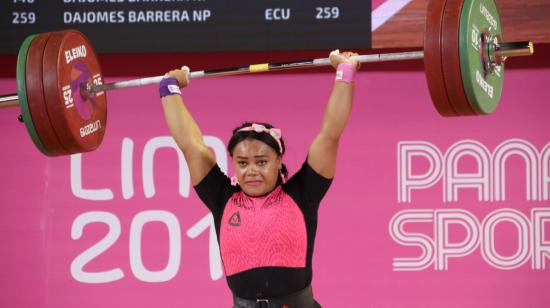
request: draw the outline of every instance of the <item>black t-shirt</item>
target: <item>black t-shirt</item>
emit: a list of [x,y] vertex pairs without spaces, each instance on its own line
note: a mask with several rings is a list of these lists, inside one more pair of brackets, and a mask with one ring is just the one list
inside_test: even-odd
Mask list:
[[278,186],[266,196],[258,197],[247,196],[238,186],[233,186],[217,165],[213,167],[201,182],[195,186],[196,192],[213,214],[223,264],[229,287],[236,296],[249,299],[278,297],[296,292],[308,286],[313,278],[311,268],[319,204],[331,184],[331,180],[323,177],[317,173],[305,162],[299,171],[285,183]]

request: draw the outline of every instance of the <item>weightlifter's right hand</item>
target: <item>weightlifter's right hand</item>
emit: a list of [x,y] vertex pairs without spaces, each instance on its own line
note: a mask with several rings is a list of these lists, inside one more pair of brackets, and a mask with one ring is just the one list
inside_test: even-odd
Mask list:
[[179,87],[182,88],[186,87],[189,83],[189,75],[190,69],[186,66],[184,66],[180,69],[172,70],[165,74],[165,77],[170,77],[175,78],[178,82]]

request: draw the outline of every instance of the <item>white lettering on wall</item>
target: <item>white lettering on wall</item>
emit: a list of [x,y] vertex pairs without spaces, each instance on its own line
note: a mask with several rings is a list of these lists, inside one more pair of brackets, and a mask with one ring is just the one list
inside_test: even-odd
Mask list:
[[[453,262],[457,262],[461,258],[471,255],[480,247],[482,259],[491,267],[503,270],[510,270],[518,268],[531,260],[533,270],[544,270],[547,262],[550,258],[550,238],[545,238],[548,234],[547,228],[550,222],[550,208],[532,208],[530,218],[516,209],[506,208],[496,210],[487,215],[482,222],[472,213],[463,209],[405,210],[396,213],[390,221],[389,226],[390,235],[395,242],[403,246],[420,248],[421,252],[417,257],[393,257],[393,271],[421,271],[433,265],[435,270],[449,270]],[[498,243],[502,241],[505,245],[509,245],[509,234],[498,237],[497,226],[502,223],[512,223],[518,235],[518,244],[515,252],[509,255],[505,255],[496,249]],[[434,230],[433,235],[429,232],[407,232],[404,227],[408,225],[424,224],[429,229]],[[450,230],[455,230],[460,227],[466,233],[461,240],[457,240]]]
[[[185,198],[189,196],[191,184],[187,163],[183,155],[171,137],[163,136],[152,138],[145,144],[141,163],[142,169],[142,180],[144,193],[147,198],[152,198],[155,194],[154,172],[155,168],[155,153],[160,149],[166,148],[173,149],[178,158],[178,169],[174,168],[178,174],[179,182],[178,189],[179,195]],[[100,188],[92,189],[83,187],[82,160],[83,154],[71,154],[70,167],[71,190],[74,196],[81,199],[95,201],[114,200],[114,194],[111,188]],[[134,158],[134,143],[132,139],[128,138],[124,138],[122,142],[120,162],[122,196],[126,201],[134,196],[134,181],[133,176],[134,172],[133,168]],[[213,150],[217,163],[222,171],[227,174],[228,166],[227,156],[224,143],[219,138],[212,136],[204,136],[204,143]],[[101,176],[96,178],[101,180]]]
[[[402,203],[412,203],[412,192],[432,188],[441,180],[443,181],[442,202],[456,202],[459,198],[459,191],[463,189],[477,189],[479,201],[506,201],[506,163],[512,157],[521,157],[525,164],[525,184],[526,188],[525,197],[527,201],[549,200],[550,172],[549,167],[550,155],[550,145],[546,145],[540,153],[530,142],[519,139],[510,139],[501,143],[491,152],[482,144],[473,140],[462,140],[455,143],[443,153],[438,147],[431,143],[424,141],[407,141],[399,142],[397,147],[398,155],[398,167],[397,200]],[[459,171],[462,161],[466,158],[474,159],[478,170],[469,173]],[[419,172],[417,164],[426,164],[427,161],[429,168],[423,172]],[[538,188],[542,183],[542,189]]]

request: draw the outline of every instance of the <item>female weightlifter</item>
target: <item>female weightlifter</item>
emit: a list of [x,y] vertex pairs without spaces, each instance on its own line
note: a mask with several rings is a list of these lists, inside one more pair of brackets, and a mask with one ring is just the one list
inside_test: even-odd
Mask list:
[[221,255],[228,284],[233,294],[233,308],[265,307],[290,308],[315,308],[321,306],[314,299],[311,287],[312,275],[312,258],[317,222],[319,204],[329,187],[334,175],[339,139],[346,125],[352,106],[354,87],[354,75],[360,64],[350,58],[352,52],[340,53],[336,50],[330,53],[330,62],[336,70],[336,80],[326,108],[320,131],[311,144],[307,157],[300,170],[287,180],[287,170],[282,162],[285,146],[280,130],[267,123],[245,123],[233,130],[233,134],[228,144],[228,151],[233,161],[237,183],[233,183],[222,172],[216,163],[215,158],[205,144],[200,129],[182,100],[180,90],[188,84],[188,68],[170,71],[162,81],[159,88],[166,121],[173,138],[185,156],[189,169],[192,183],[198,195],[213,214]]

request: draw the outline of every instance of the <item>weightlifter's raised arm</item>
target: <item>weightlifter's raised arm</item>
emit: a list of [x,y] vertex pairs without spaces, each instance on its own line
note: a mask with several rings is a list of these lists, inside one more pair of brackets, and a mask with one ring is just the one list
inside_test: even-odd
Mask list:
[[206,145],[203,140],[203,136],[198,125],[185,105],[182,98],[180,88],[185,88],[188,84],[189,69],[185,66],[180,70],[173,70],[167,73],[165,78],[161,81],[160,92],[165,118],[169,129],[176,143],[183,153],[187,162],[190,173],[192,185],[197,185],[211,169],[216,163],[215,158]]

